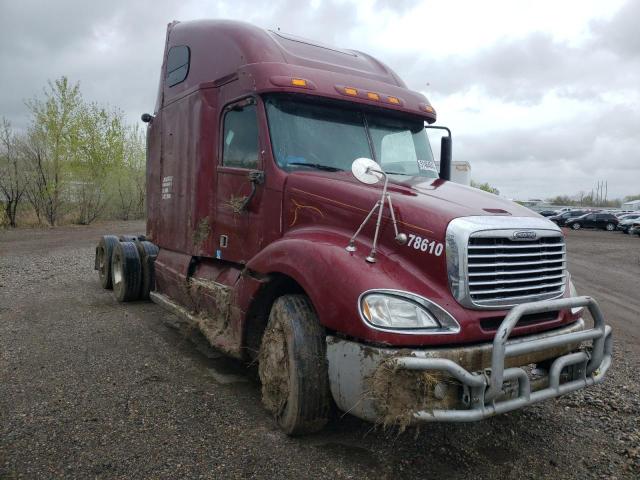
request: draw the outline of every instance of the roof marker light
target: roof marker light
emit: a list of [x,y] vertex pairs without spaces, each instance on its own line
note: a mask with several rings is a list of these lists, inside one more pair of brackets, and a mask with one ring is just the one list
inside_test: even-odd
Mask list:
[[356,88],[350,87],[345,87],[344,89],[344,93],[348,95],[355,96],[359,95],[358,94],[358,90]]
[[297,78],[292,78],[291,80],[291,84],[292,86],[303,87],[307,88],[307,81],[303,79]]
[[396,97],[391,96],[387,97],[388,102],[394,104],[398,105],[400,104],[400,100]]
[[376,93],[372,92],[368,92],[367,95],[368,99],[378,101],[380,100],[380,96]]

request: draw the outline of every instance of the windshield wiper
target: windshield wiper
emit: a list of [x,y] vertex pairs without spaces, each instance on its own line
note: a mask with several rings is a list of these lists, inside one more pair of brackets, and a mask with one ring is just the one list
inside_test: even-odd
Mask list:
[[332,172],[343,171],[342,169],[326,165],[316,163],[294,162],[290,162],[286,164],[289,165],[300,166],[304,166],[320,170]]
[[390,175],[394,175],[411,176],[416,176],[415,174],[400,172],[385,171],[386,174]]

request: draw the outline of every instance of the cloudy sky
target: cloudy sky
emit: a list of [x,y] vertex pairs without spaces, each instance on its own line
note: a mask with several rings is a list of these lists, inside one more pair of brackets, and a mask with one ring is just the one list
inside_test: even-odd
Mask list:
[[640,193],[640,0],[556,0],[414,1],[406,0],[224,1],[112,0],[108,2],[0,0],[0,115],[9,118],[17,129],[26,127],[28,119],[23,101],[41,93],[46,81],[64,75],[80,83],[85,98],[121,108],[130,122],[137,122],[141,113],[153,110],[167,23],[174,19],[233,18],[342,47],[363,50],[385,61],[414,89],[427,94],[438,113],[438,123],[451,127],[454,133],[454,159],[470,161],[474,180],[494,184],[506,197],[522,199],[591,191],[598,179],[608,181],[609,198]]

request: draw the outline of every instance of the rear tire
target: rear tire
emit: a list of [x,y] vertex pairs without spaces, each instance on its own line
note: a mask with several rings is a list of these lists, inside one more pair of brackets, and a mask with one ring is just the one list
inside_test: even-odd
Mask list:
[[139,299],[144,300],[149,299],[149,293],[155,289],[155,278],[154,263],[159,251],[158,247],[151,242],[147,241],[138,241],[136,244],[140,258],[141,266],[141,285]]
[[120,242],[116,246],[113,252],[111,269],[114,294],[119,302],[126,302],[135,300],[140,296],[141,280],[141,265],[139,253],[135,243],[131,242]]
[[262,400],[266,409],[272,413],[281,429],[290,436],[320,431],[327,423],[330,406],[330,396],[326,357],[326,347],[324,330],[319,323],[309,299],[303,295],[286,295],[276,299],[272,307],[259,352],[259,374],[262,385]]
[[111,264],[113,251],[115,247],[119,242],[118,237],[113,235],[106,235],[101,237],[98,245],[96,248],[94,268],[98,271],[101,285],[103,289],[112,289],[112,283]]
[[581,224],[579,223],[573,223],[571,226],[572,229],[575,230],[579,230],[581,228]]
[[612,223],[607,223],[605,228],[606,228],[607,231],[612,231],[616,228],[614,224]]
[[121,235],[120,234],[119,239],[121,242],[133,242],[138,240],[138,236],[134,235]]

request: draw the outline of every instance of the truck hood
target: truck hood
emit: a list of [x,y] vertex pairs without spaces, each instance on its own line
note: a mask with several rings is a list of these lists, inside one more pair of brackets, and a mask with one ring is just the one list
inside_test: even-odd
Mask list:
[[[512,216],[541,218],[535,212],[498,196],[470,187],[438,179],[432,180],[419,177],[394,177],[388,188],[393,204],[396,217],[404,228],[417,227],[421,231],[429,231],[434,238],[443,239],[448,223],[454,218],[468,216]],[[290,214],[284,229],[321,224],[354,232],[382,193],[382,184],[364,185],[355,180],[350,172],[325,173],[321,172],[301,172],[290,175],[287,179],[284,212]],[[385,230],[391,229],[389,209],[384,208]],[[368,231],[373,229],[364,229],[364,235]]]
[[[350,323],[343,324],[333,316],[356,305],[360,295],[369,290],[384,289],[411,292],[438,304],[456,318],[467,338],[490,340],[492,332],[480,330],[480,320],[506,314],[495,310],[473,311],[459,303],[450,292],[447,268],[447,229],[451,221],[460,217],[476,217],[476,225],[492,225],[478,220],[495,217],[495,229],[509,228],[511,218],[516,228],[538,228],[547,222],[550,230],[557,230],[557,226],[529,209],[480,190],[438,179],[409,178],[388,184],[400,233],[406,234],[409,241],[403,245],[396,241],[389,208],[385,205],[374,263],[365,260],[371,252],[377,217],[373,215],[357,237],[354,249],[346,249],[349,241],[382,194],[382,185],[362,185],[348,172],[297,172],[287,176],[283,198],[282,224],[285,239],[306,241],[305,252],[300,261],[316,269],[327,289],[319,302],[331,298],[325,317],[326,324],[353,336],[376,341],[385,335],[362,327],[356,310]],[[414,341],[424,340],[431,344],[448,342],[446,336],[428,336]],[[400,334],[393,341],[411,342]],[[334,295],[337,288],[342,295]]]

